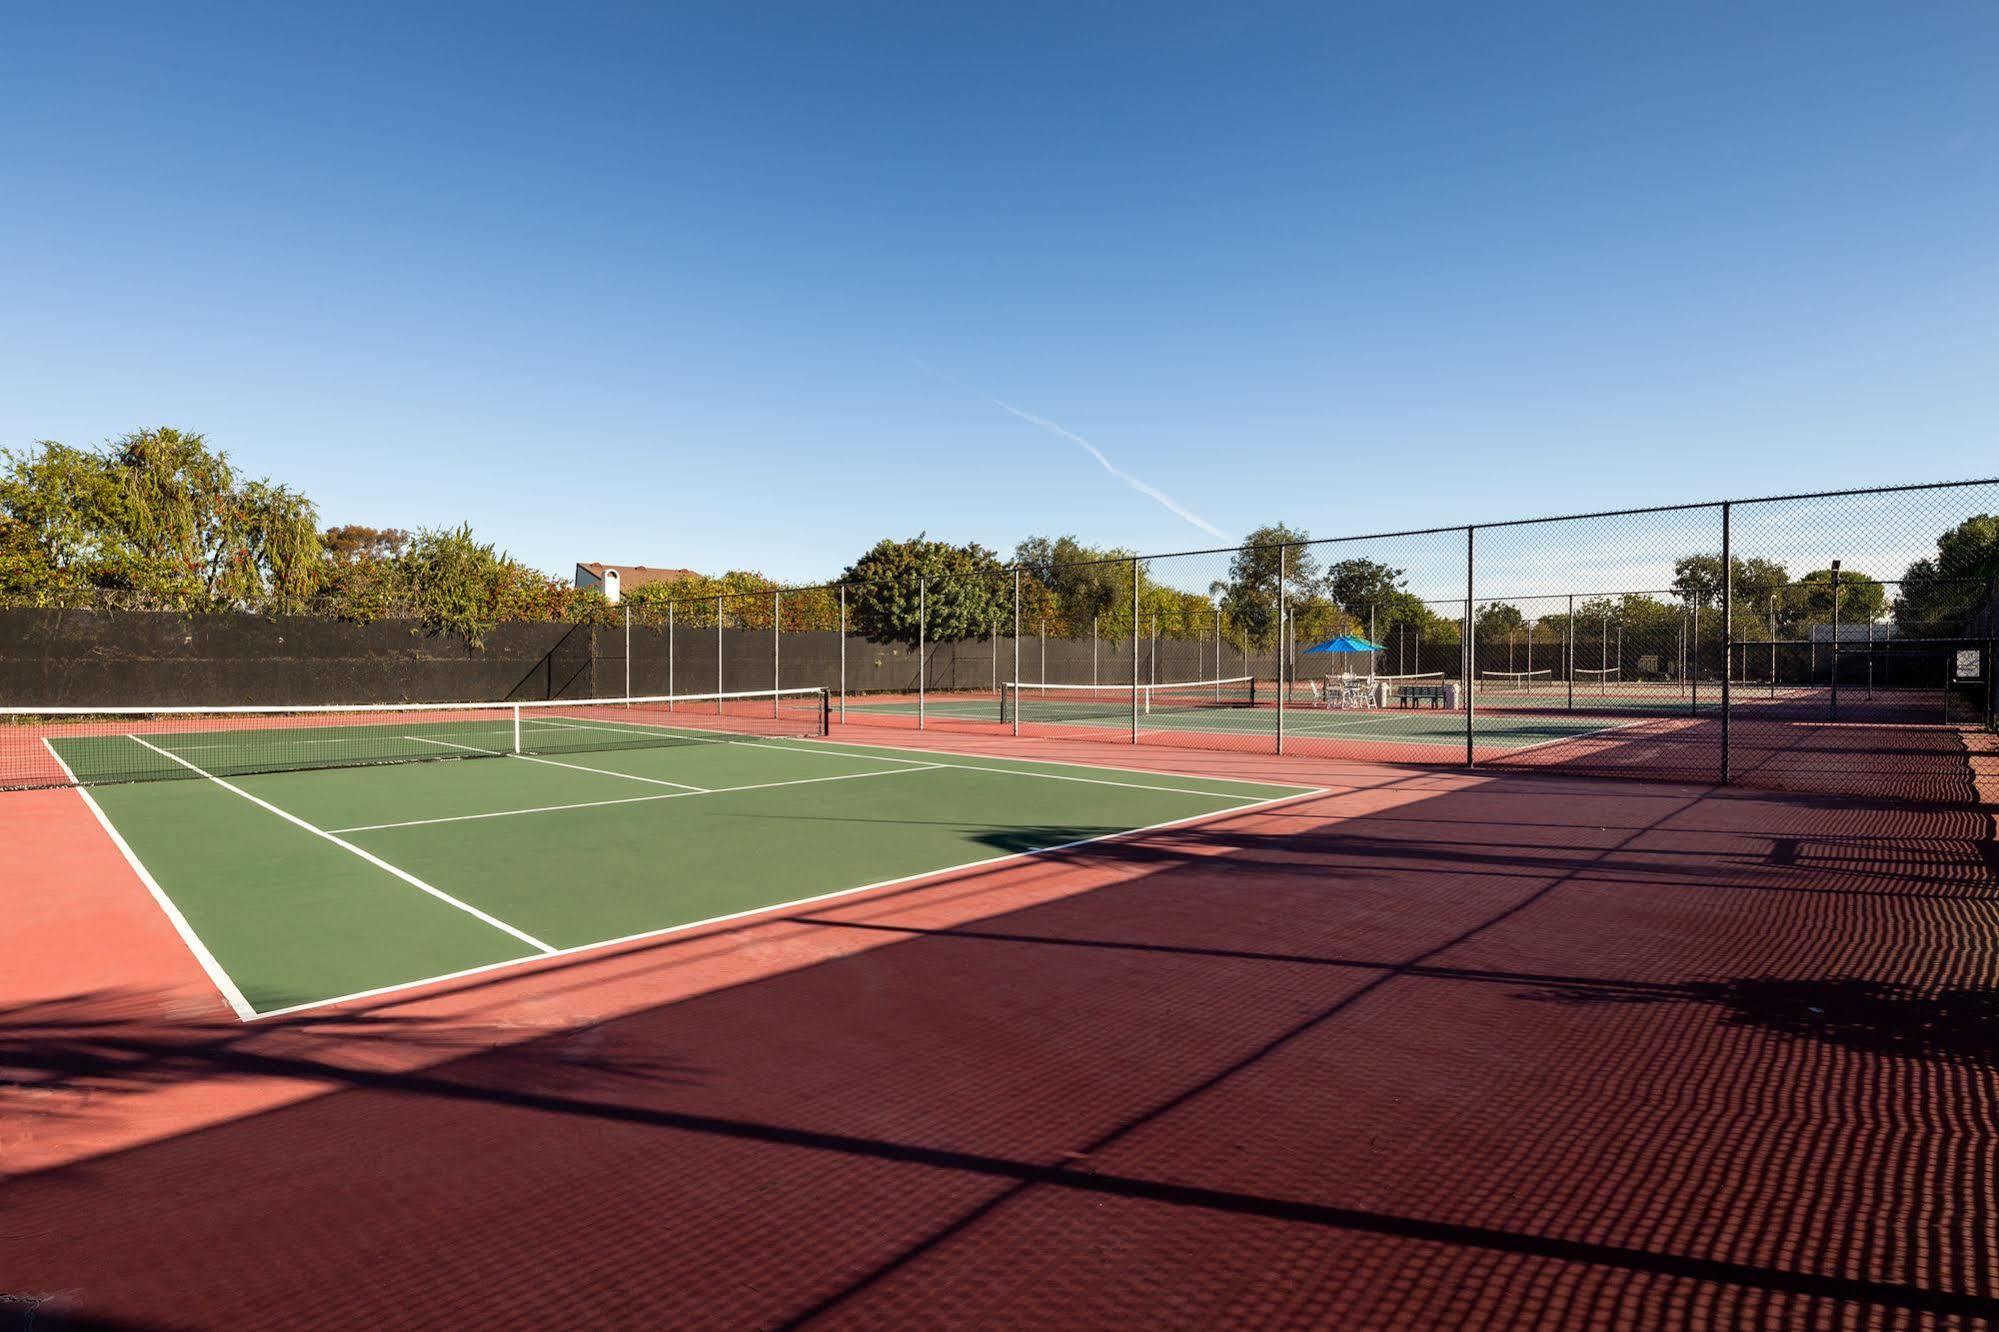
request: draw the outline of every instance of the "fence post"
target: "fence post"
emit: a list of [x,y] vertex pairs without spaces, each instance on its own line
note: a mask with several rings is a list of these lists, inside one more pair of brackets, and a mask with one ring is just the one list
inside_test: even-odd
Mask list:
[[1287,569],[1288,543],[1279,543],[1278,555],[1277,607],[1278,611],[1277,632],[1275,637],[1277,698],[1275,730],[1275,748],[1278,755],[1283,755],[1285,743],[1285,715],[1288,689],[1286,681],[1286,645],[1288,638],[1287,591]]
[[776,691],[781,689],[781,591],[774,590],[772,595],[773,605],[772,654],[773,680],[772,716],[776,718],[779,714],[779,701]]
[[1837,717],[1841,639],[1841,561],[1835,560],[1831,562],[1832,615],[1832,637],[1829,656],[1830,670],[1829,717],[1835,721]]
[[[1995,558],[1988,568],[1984,622],[1986,631],[1983,656],[1983,668],[1985,703],[1985,725],[1989,730],[1995,726],[1995,692],[1999,692],[1999,663],[1994,660],[1995,650],[1999,650],[1999,558]],[[1949,682],[1946,686],[1946,708],[1948,704]],[[1949,669],[1954,673],[1954,662]]]
[[1731,724],[1732,720],[1732,671],[1729,667],[1733,641],[1732,504],[1725,501],[1721,506],[1722,534],[1722,632],[1725,658],[1721,691],[1721,759],[1720,778],[1723,785],[1732,784]]
[[927,576],[919,575],[918,697],[918,730],[926,729],[927,657]]
[[1688,657],[1690,701],[1690,716],[1698,716],[1699,635],[1700,622],[1698,595],[1690,592],[1690,624]]
[[1474,611],[1475,526],[1467,526],[1467,556],[1461,663],[1465,697],[1465,763],[1468,768],[1475,766],[1475,695],[1476,645]]
[[1093,613],[1091,642],[1092,646],[1092,678],[1093,696],[1099,685],[1098,644],[1099,616]]
[[631,678],[631,607],[629,601],[624,601],[624,607],[624,697],[628,699],[632,697]]
[[1013,625],[1012,648],[1013,664],[1011,685],[1013,693],[1012,734],[1018,738],[1020,731],[1020,712],[1021,708],[1020,679],[1021,578],[1019,566],[1014,567],[1013,590]]
[[847,687],[847,604],[845,587],[843,583],[839,589],[839,713],[842,724],[847,720],[845,716]]
[[719,716],[723,710],[723,701],[720,696],[724,691],[723,640],[724,596],[719,592],[716,597],[716,709]]
[[1131,648],[1131,709],[1130,716],[1131,742],[1135,747],[1139,742],[1140,725],[1139,718],[1139,674],[1138,663],[1140,584],[1140,564],[1135,556],[1131,561],[1132,615],[1130,644]]
[[672,712],[674,705],[672,701],[676,693],[675,680],[675,602],[669,601],[667,607],[668,700],[668,710]]
[[1575,656],[1574,593],[1567,595],[1567,614],[1565,622],[1565,638],[1564,653],[1566,660],[1567,690],[1567,704],[1570,711],[1574,711]]

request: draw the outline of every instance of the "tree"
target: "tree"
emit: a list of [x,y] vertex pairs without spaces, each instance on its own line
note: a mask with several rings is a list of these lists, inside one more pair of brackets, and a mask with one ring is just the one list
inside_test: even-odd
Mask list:
[[[1102,549],[1085,546],[1073,536],[1055,538],[1031,537],[1016,545],[1015,560],[1023,575],[1023,619],[1032,622],[1045,615],[1059,636],[1081,638],[1094,631],[1117,637],[1129,632],[1132,589],[1132,552],[1120,549]],[[1031,597],[1030,593],[1045,589],[1045,595]]]
[[325,529],[321,541],[326,557],[336,563],[350,564],[370,560],[392,560],[399,556],[411,541],[411,533],[401,529],[379,529],[357,524],[348,524]]
[[315,508],[305,497],[268,479],[245,480],[199,435],[161,427],[133,433],[100,450],[80,450],[45,440],[27,454],[1,450],[0,512],[9,520],[5,572],[11,592],[48,604],[82,604],[107,591],[126,592],[137,607],[180,610],[236,609],[301,610],[318,586],[322,559]]
[[1319,575],[1315,555],[1301,543],[1309,542],[1309,534],[1278,523],[1253,530],[1231,557],[1228,580],[1213,586],[1229,622],[1252,643],[1273,643],[1277,635],[1281,559],[1285,599],[1307,600],[1318,589]]
[[1879,619],[1887,608],[1884,584],[1865,575],[1850,571],[1840,571],[1836,589],[1830,568],[1808,572],[1780,600],[1780,613],[1799,625],[1830,624],[1837,618],[1842,624],[1861,625]]
[[[1719,555],[1700,554],[1685,557],[1675,562],[1672,588],[1684,598],[1690,598],[1704,608],[1720,606],[1722,590],[1722,562]],[[1738,603],[1763,604],[1790,581],[1782,563],[1758,557],[1752,558],[1732,557],[1733,591]]]
[[1003,617],[1010,620],[1012,609],[1011,580],[993,552],[974,543],[959,546],[930,540],[921,534],[906,541],[881,540],[843,573],[841,581],[848,585],[849,617],[854,630],[875,641],[915,644],[921,636],[932,643],[986,637]]
[[1904,633],[1935,636],[1985,631],[1999,607],[1989,605],[1993,580],[1999,576],[1999,515],[1979,514],[1968,518],[1937,537],[1937,555],[1914,560],[1907,568],[1894,611],[1896,624]]

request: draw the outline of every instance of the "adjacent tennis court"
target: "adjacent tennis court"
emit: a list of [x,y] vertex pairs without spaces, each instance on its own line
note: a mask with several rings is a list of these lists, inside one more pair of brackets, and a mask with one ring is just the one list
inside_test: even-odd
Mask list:
[[[790,712],[767,696],[735,717],[681,699],[675,716],[620,701],[540,708],[414,709],[386,714],[204,718],[114,718],[50,728],[35,743],[81,785],[96,814],[240,1017],[249,1019],[557,955],[988,862],[1307,795],[1304,787],[854,745],[783,734]],[[769,726],[752,725],[747,714],[769,711]]]

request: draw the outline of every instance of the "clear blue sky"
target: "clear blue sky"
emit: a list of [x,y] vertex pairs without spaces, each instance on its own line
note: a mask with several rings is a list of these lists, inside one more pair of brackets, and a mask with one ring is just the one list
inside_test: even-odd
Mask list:
[[831,575],[872,539],[918,533],[1006,548],[1032,532],[1160,551],[1216,544],[1192,523],[1108,473],[1076,443],[993,402],[1058,425],[1230,537],[1278,518],[1321,535],[1652,502],[1993,473],[1999,428],[1999,8],[1982,0],[1898,3],[1102,5],[118,5],[45,1],[0,9],[0,444],[93,443],[151,423],[203,431],[247,469],[303,487],[331,521],[431,527],[459,522],[555,573],[580,559],[756,568],[793,581]]

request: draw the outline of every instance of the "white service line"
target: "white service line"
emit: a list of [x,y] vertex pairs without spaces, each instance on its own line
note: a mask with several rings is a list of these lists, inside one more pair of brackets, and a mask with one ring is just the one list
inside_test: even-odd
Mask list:
[[316,836],[326,840],[418,889],[547,954],[558,952],[555,947],[427,883],[408,872],[329,832],[202,769],[188,760],[156,746],[136,735],[127,738],[184,767],[213,783]]
[[687,793],[704,793],[709,789],[682,783],[550,759],[544,757],[489,749],[459,744],[427,737],[405,735],[404,739],[491,756],[510,757],[543,764],[654,785],[673,787]]
[[249,1021],[258,1016],[256,1010],[197,934],[185,916],[166,894],[88,790],[77,782],[75,773],[55,749],[49,738],[43,737],[43,743],[98,823],[167,918],[209,979],[241,1021]]
[[[710,788],[622,798],[506,810],[341,828],[330,831],[343,834],[479,820],[522,815],[690,798],[703,795],[712,795],[903,774],[921,770],[917,768],[901,767],[881,771],[789,780],[719,788]],[[932,769],[950,765],[923,765]]]

